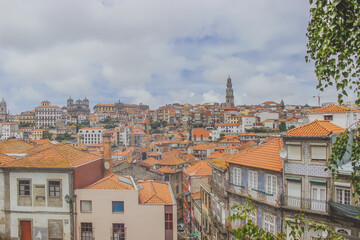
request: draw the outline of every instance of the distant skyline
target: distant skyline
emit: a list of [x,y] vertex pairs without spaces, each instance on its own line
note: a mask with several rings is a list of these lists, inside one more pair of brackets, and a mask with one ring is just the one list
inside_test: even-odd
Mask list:
[[[125,103],[148,104],[152,110],[163,105],[176,102],[193,104],[209,102],[225,102],[226,78],[231,75],[236,105],[243,104],[258,104],[269,100],[279,102],[282,98],[286,104],[303,104],[317,105],[317,99],[312,97],[319,94],[313,63],[305,63],[306,47],[307,40],[305,35],[309,16],[309,1],[263,0],[256,1],[220,0],[179,1],[157,0],[150,1],[146,0],[84,0],[74,1],[66,0],[50,1],[0,0],[0,98],[4,97],[12,114],[34,109],[43,100],[48,100],[55,105],[66,105],[66,100],[70,96],[75,100],[86,97],[90,100],[91,107],[100,102],[111,103],[120,100]],[[333,90],[322,93],[322,102],[336,101],[336,95]]]

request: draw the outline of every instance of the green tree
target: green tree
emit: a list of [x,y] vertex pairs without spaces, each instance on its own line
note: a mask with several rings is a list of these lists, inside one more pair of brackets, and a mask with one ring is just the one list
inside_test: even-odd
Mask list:
[[[255,209],[252,203],[252,198],[249,194],[249,198],[245,199],[244,204],[240,205],[235,205],[231,207],[231,211],[235,212],[227,218],[230,221],[240,220],[245,223],[243,226],[232,230],[232,232],[236,239],[255,239],[278,240],[286,240],[287,238],[286,233],[280,233],[272,234],[264,230],[254,223],[248,217]],[[316,238],[319,240],[325,239],[329,239],[346,240],[346,238],[340,234],[335,232],[330,228],[324,225],[311,221],[305,219],[305,214],[302,212],[298,212],[300,213],[294,215],[294,221],[285,221],[282,219],[286,228],[290,230],[288,232],[292,239],[300,239],[304,233],[306,226],[308,229],[308,231],[312,230],[316,231],[320,230],[324,232],[327,232],[327,236],[325,238],[321,237]]]
[[[307,34],[308,40],[306,62],[313,60],[315,64],[315,72],[319,82],[317,87],[322,91],[330,86],[335,86],[338,92],[338,100],[341,105],[343,102],[343,95],[347,96],[349,90],[357,94],[356,104],[360,106],[360,29],[360,1],[350,0],[310,0],[311,7],[310,12],[311,19],[307,28],[308,32]],[[337,179],[339,166],[346,161],[350,161],[353,169],[351,179],[355,194],[360,195],[360,166],[358,162],[360,158],[360,130],[358,126],[355,130],[349,130],[339,136],[332,148],[332,153],[327,161],[328,169],[332,172]],[[350,159],[343,159],[346,151],[350,151]]]
[[308,38],[307,51],[307,55],[305,58],[307,62],[313,60],[315,64],[315,72],[319,82],[317,86],[321,91],[330,86],[335,86],[338,92],[338,100],[341,105],[343,101],[342,97],[348,95],[347,91],[352,89],[357,95],[356,103],[360,106],[360,80],[359,82],[360,73],[360,1],[350,0],[310,0],[311,7],[310,12],[311,19],[308,25],[306,37]]
[[279,126],[279,130],[282,131],[286,131],[286,123],[285,122],[281,122]]
[[45,130],[43,134],[43,139],[47,139],[52,140],[52,133],[51,133],[47,130]]

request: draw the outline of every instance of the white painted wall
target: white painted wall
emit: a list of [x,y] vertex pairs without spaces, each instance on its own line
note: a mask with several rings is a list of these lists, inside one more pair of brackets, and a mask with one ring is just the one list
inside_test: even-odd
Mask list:
[[327,113],[310,113],[309,116],[309,121],[311,122],[315,120],[324,120],[324,116],[328,115],[332,115],[333,116],[333,120],[331,121],[330,122],[334,124],[343,128],[349,128],[351,125],[353,130],[356,126],[354,123],[359,121],[360,117],[360,113],[354,111],[354,112]]
[[[15,212],[10,212],[11,224],[11,237],[15,238],[19,237],[19,219],[27,219],[32,220],[32,229],[39,227],[44,228],[48,228],[48,220],[63,219],[64,235],[64,239],[70,239],[70,217],[68,213],[70,212],[69,204],[65,203],[64,196],[69,193],[69,182],[67,173],[52,173],[30,172],[10,172],[10,210]],[[46,202],[47,205],[48,188],[47,179],[61,180],[61,189],[62,207],[33,206],[34,204],[34,195],[33,188],[34,184],[45,184]],[[18,194],[18,189],[17,185],[18,179],[31,179],[31,183],[32,187],[31,192],[32,202],[32,206],[17,206]],[[1,191],[0,193],[0,199],[1,197]]]

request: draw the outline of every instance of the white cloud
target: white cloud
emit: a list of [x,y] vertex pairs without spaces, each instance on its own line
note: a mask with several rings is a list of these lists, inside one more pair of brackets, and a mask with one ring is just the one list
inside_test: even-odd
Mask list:
[[[155,107],[171,102],[181,102],[198,103],[210,101],[224,101],[225,83],[227,76],[231,74],[237,103],[244,103],[266,97],[288,98],[299,102],[303,97],[292,89],[305,81],[314,77],[311,68],[288,60],[290,56],[305,54],[304,49],[305,43],[304,35],[308,18],[308,3],[301,1],[291,2],[283,0],[268,1],[206,0],[193,1],[139,0],[81,0],[33,1],[14,0],[0,2],[0,82],[3,89],[0,93],[9,101],[14,101],[8,105],[17,111],[30,109],[39,104],[39,98],[47,98],[59,103],[71,94],[74,98],[87,96],[92,103],[105,100],[112,101],[122,96],[134,103],[142,102]],[[10,89],[16,89],[28,95],[36,94],[36,97],[26,96],[28,100],[25,104],[18,98],[12,97]],[[190,70],[191,76],[182,76],[183,69]]]

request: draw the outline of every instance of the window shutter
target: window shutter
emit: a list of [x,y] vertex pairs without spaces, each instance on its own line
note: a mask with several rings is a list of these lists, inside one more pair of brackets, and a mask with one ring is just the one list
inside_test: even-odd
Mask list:
[[326,147],[324,146],[311,146],[311,156],[312,160],[326,160],[327,157],[326,152]]
[[288,150],[288,159],[291,160],[301,160],[301,146],[299,145],[289,145],[287,146]]

